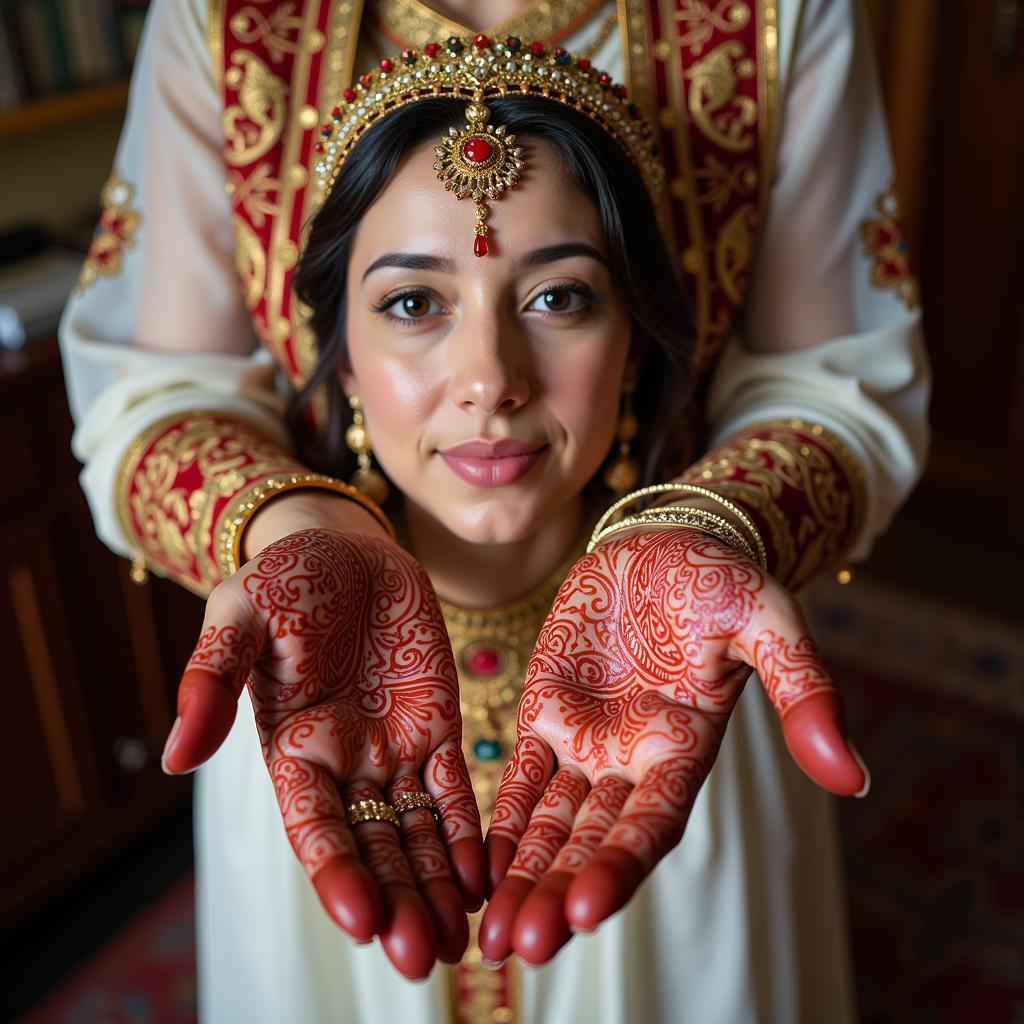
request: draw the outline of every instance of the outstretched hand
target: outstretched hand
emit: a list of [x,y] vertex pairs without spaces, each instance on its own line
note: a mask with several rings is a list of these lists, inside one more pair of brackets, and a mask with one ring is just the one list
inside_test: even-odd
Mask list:
[[498,791],[486,842],[494,894],[480,926],[480,946],[487,960],[501,961],[513,952],[534,965],[548,961],[569,940],[572,930],[590,931],[625,904],[655,865],[681,838],[695,798],[716,757],[728,719],[751,669],[756,669],[779,716],[789,751],[803,770],[822,787],[839,794],[858,794],[868,786],[867,772],[845,738],[841,700],[820,661],[795,597],[751,561],[716,539],[691,529],[634,532],[607,540],[574,566],[557,596],[530,663],[519,709],[517,744]]
[[[466,909],[481,905],[487,885],[479,817],[461,747],[461,721],[456,671],[439,606],[426,574],[413,557],[381,533],[311,529],[293,533],[269,545],[210,594],[201,638],[179,684],[177,722],[165,750],[164,765],[171,773],[192,770],[217,751],[232,726],[241,689],[248,681],[261,743],[290,843],[332,919],[359,941],[378,935],[393,964],[408,977],[425,977],[437,956],[450,963],[460,959],[468,940]],[[383,821],[348,825],[346,806],[361,800],[386,800],[426,790],[435,800],[440,826],[425,807],[400,815],[400,832]]]

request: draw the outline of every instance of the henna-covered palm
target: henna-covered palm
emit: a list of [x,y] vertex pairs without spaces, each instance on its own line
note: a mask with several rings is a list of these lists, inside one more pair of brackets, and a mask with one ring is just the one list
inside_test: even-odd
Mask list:
[[[461,747],[461,721],[456,671],[440,609],[426,574],[416,560],[383,534],[314,529],[294,533],[268,546],[210,594],[201,638],[182,677],[178,700],[179,722],[165,752],[165,767],[173,773],[192,769],[215,752],[232,726],[241,689],[248,682],[264,756],[275,789],[288,839],[327,909],[337,923],[360,941],[379,934],[391,960],[407,977],[425,976],[439,952],[444,960],[457,961],[469,940],[465,909],[480,905],[487,885],[479,817]],[[426,789],[437,801],[443,847],[427,810],[404,814],[401,834],[385,823],[346,824],[347,803]],[[424,837],[424,814],[435,833]]]
[[750,561],[716,539],[692,530],[640,531],[611,538],[575,564],[557,596],[531,659],[519,708],[517,744],[500,784],[486,842],[495,893],[482,921],[480,944],[486,958],[501,961],[513,951],[531,963],[547,962],[570,937],[570,928],[588,931],[625,904],[658,861],[680,840],[695,798],[716,757],[729,717],[752,667],[757,670],[780,717],[786,742],[795,760],[811,778],[834,793],[856,794],[867,785],[866,771],[846,741],[840,699],[819,659],[795,597]]

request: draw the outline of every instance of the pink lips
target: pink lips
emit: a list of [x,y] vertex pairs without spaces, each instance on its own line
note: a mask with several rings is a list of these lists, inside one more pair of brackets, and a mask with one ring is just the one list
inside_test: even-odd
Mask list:
[[539,459],[547,446],[516,439],[503,439],[492,441],[478,439],[465,442],[440,452],[441,456],[452,471],[466,482],[476,486],[489,487],[507,486],[517,481],[527,473]]

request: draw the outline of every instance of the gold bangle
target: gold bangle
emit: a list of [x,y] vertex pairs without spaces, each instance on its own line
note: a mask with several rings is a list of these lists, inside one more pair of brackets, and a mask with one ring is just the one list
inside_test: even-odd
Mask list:
[[351,485],[331,477],[320,474],[308,473],[304,474],[275,475],[251,486],[238,494],[221,515],[221,523],[216,551],[222,578],[226,578],[238,571],[241,560],[241,545],[244,528],[253,516],[268,500],[283,492],[300,489],[313,489],[326,490],[345,496],[369,511],[395,540],[395,529],[378,505]]
[[429,809],[435,820],[440,821],[434,800],[427,792],[418,792],[402,793],[393,798],[392,805],[398,816],[416,809],[423,808]]
[[630,493],[617,501],[606,511],[596,525],[592,534],[592,544],[608,522],[621,508],[643,498],[658,494],[678,492],[696,494],[715,502],[736,517],[748,532],[757,554],[755,560],[767,572],[767,555],[764,543],[757,528],[746,512],[738,505],[709,488],[680,482],[669,482],[649,486]]
[[659,527],[676,527],[693,528],[714,536],[756,563],[756,554],[751,544],[734,526],[721,516],[702,509],[682,506],[670,506],[663,508],[647,510],[625,518],[605,528],[590,541],[588,553],[601,541],[619,532],[636,527],[654,528]]
[[349,804],[346,810],[347,823],[352,826],[368,822],[383,822],[399,829],[399,821],[394,807],[389,803],[373,799],[362,799]]

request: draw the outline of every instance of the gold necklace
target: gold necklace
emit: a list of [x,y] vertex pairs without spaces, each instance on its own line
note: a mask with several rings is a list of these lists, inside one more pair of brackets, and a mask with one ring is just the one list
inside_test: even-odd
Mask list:
[[515,742],[517,705],[530,656],[553,601],[572,566],[585,551],[585,533],[577,540],[568,556],[550,575],[527,594],[513,602],[489,609],[466,609],[444,600],[440,601],[458,671],[463,722],[463,746],[485,828],[491,814],[498,783]]

